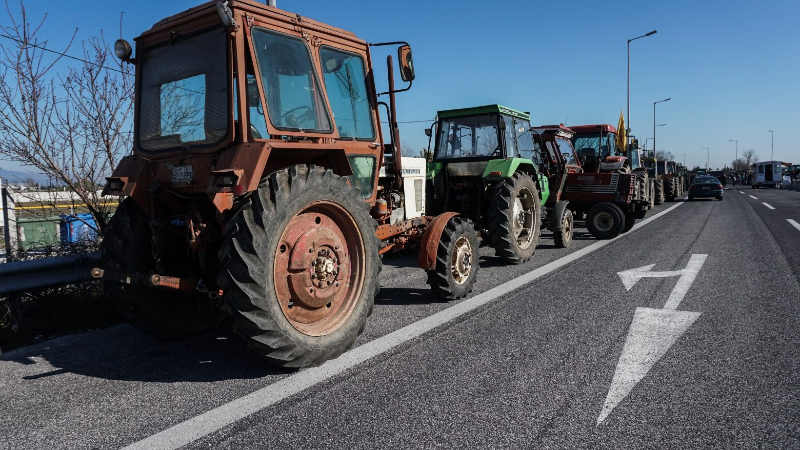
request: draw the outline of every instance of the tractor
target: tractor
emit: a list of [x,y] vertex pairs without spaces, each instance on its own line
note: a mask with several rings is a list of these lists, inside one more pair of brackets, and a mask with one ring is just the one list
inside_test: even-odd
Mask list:
[[[638,219],[644,218],[651,206],[647,189],[646,179],[630,170],[630,160],[626,157],[615,154],[613,126],[606,125],[574,127],[581,131],[579,138],[573,129],[561,124],[533,128],[536,142],[541,150],[543,163],[542,170],[549,178],[550,192],[548,204],[553,205],[553,213],[550,225],[558,246],[559,242],[559,228],[562,232],[573,224],[570,209],[578,217],[585,217],[587,230],[598,239],[610,239],[630,230]],[[580,145],[580,150],[576,152],[573,141]]]
[[666,192],[666,181],[667,183],[665,172],[666,167],[663,161],[659,162],[654,156],[647,156],[642,159],[644,168],[645,167],[649,177],[653,183],[653,190],[654,204],[657,205],[664,203],[667,199]]
[[[488,105],[479,107],[445,110],[437,112],[436,130],[431,160],[427,175],[429,185],[427,200],[430,210],[440,213],[453,210],[473,222],[486,240],[495,250],[497,255],[510,264],[519,264],[528,261],[533,255],[539,239],[542,216],[542,205],[546,203],[549,193],[547,180],[537,170],[537,155],[530,130],[529,114],[499,105]],[[430,139],[434,138],[433,126],[425,132]]]
[[[368,43],[349,32],[252,0],[205,3],[162,20],[136,38],[136,53],[125,39],[115,42],[115,52],[122,61],[135,65],[136,80],[133,153],[123,158],[106,182],[103,194],[123,198],[105,233],[101,249],[102,265],[92,270],[126,318],[140,329],[162,337],[180,337],[213,327],[231,315],[234,329],[258,355],[281,367],[315,366],[348,350],[365,327],[378,291],[382,254],[419,246],[419,265],[427,272],[432,291],[446,299],[461,298],[471,291],[477,271],[478,235],[468,220],[445,210],[435,218],[425,211],[424,159],[400,159],[395,94],[409,88],[415,77],[410,46],[406,42]],[[395,89],[393,57],[387,56],[388,90],[376,90],[370,47],[397,48],[403,89]],[[378,106],[386,106],[390,135],[384,140]],[[378,96],[388,96],[388,102],[378,102]]]

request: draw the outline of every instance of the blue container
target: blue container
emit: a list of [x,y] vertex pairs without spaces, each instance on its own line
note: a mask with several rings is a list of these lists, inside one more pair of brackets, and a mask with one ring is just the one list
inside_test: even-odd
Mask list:
[[92,215],[88,214],[66,215],[62,215],[60,225],[61,244],[74,244],[87,241],[93,241],[97,239],[97,227],[94,219]]

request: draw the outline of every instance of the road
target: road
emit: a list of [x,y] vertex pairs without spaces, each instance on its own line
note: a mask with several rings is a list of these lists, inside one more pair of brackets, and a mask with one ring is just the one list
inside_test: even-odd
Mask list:
[[612,241],[596,241],[582,228],[570,249],[555,249],[546,233],[533,261],[522,266],[504,266],[484,247],[476,293],[462,302],[440,303],[429,294],[412,255],[384,259],[381,290],[370,323],[353,350],[319,368],[295,372],[272,368],[249,353],[237,337],[221,330],[183,341],[157,341],[126,325],[64,337],[0,355],[0,439],[9,448],[118,448],[123,446],[209,448],[461,448],[484,447],[536,448],[635,447],[800,447],[800,229],[786,219],[800,223],[800,192],[745,189],[726,189],[724,200],[677,201],[658,206],[649,222]]

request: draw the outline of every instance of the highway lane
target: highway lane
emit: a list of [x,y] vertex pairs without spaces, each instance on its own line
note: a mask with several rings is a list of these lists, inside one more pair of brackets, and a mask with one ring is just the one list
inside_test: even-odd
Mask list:
[[[720,310],[706,323],[703,315],[684,337],[686,341],[710,322],[729,345],[738,344],[737,333],[766,315],[755,310],[748,320],[727,327],[727,292],[743,289],[742,294],[773,293],[781,284],[772,278],[782,273],[762,258],[741,266],[740,284],[754,268],[765,272],[765,286],[750,282],[750,291],[720,275],[719,261],[726,261],[742,250],[724,243],[726,222],[750,212],[745,200],[688,203],[650,225],[509,295],[288,399],[195,442],[193,446],[236,447],[403,446],[541,442],[553,445],[643,442],[618,422],[639,399],[636,387],[600,427],[591,426],[603,404],[635,307],[662,305],[675,280],[645,280],[626,293],[615,271],[658,262],[656,269],[674,269],[686,262],[688,250],[721,247],[709,253],[708,267],[717,269],[713,277],[701,273],[683,303],[692,306],[696,293],[712,292],[714,299],[695,311]],[[132,443],[264,387],[286,379],[293,373],[271,368],[249,354],[234,336],[219,332],[177,342],[158,342],[123,324],[110,329],[63,338],[2,355],[0,365],[3,404],[0,419],[9,426],[0,433],[13,448],[62,447],[115,447]],[[357,346],[453,306],[432,300],[425,287],[423,273],[413,267],[414,257],[387,258],[375,312]],[[546,248],[552,241],[545,240],[534,261],[520,267],[501,266],[485,248],[478,293],[595,243],[584,235],[568,251]],[[758,221],[734,220],[738,236],[752,234],[752,245],[767,245],[770,234]],[[729,347],[703,338],[702,355],[713,358],[732,357]],[[762,351],[762,335],[750,333],[744,345]],[[785,422],[775,435],[784,442],[795,424]],[[782,365],[786,382],[796,382],[796,367]],[[796,317],[796,311],[782,302],[779,317]],[[685,432],[672,441],[666,435],[662,443],[687,442]],[[771,327],[781,344],[785,327]],[[737,392],[718,392],[728,403]],[[676,381],[655,366],[652,373]],[[684,359],[704,361],[695,354],[687,354]],[[731,373],[721,369],[714,373],[723,378]],[[669,396],[673,391],[654,390],[658,395]],[[680,341],[672,351],[685,351]],[[691,376],[676,380],[682,387]],[[796,399],[784,403],[796,408]],[[779,392],[786,383],[774,385]]]

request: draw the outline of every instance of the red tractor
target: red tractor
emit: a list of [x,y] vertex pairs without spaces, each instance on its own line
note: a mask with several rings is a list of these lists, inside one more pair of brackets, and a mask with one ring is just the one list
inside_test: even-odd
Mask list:
[[[102,247],[103,265],[93,270],[93,277],[105,280],[109,294],[124,315],[140,329],[165,337],[178,337],[211,327],[230,314],[234,328],[255,352],[275,364],[292,368],[319,364],[344,352],[364,329],[378,290],[382,254],[420,245],[419,261],[434,292],[445,298],[461,298],[472,290],[477,270],[477,235],[471,224],[451,212],[432,217],[424,214],[425,162],[405,168],[399,154],[400,145],[394,94],[410,88],[414,75],[410,46],[402,42],[371,44],[346,31],[251,0],[233,0],[203,4],[162,20],[138,37],[135,57],[127,40],[115,43],[116,56],[136,66],[136,86],[133,154],[124,158],[108,180],[103,194],[125,197],[111,220]],[[402,90],[394,87],[392,56],[388,57],[388,90],[376,90],[370,46],[397,46],[401,78],[410,84]],[[386,106],[390,135],[384,140],[378,107]],[[377,101],[384,94],[389,102]]]
[[[630,230],[637,219],[643,218],[651,206],[647,193],[646,184],[639,175],[631,171],[630,160],[617,152],[614,143],[616,130],[609,125],[597,125],[570,127],[559,125],[535,127],[537,141],[542,147],[543,163],[547,168],[551,189],[550,200],[555,206],[560,202],[567,202],[569,208],[579,216],[585,216],[587,229],[598,239],[608,239]],[[562,208],[554,208],[554,221],[550,225],[554,232],[565,219]]]

